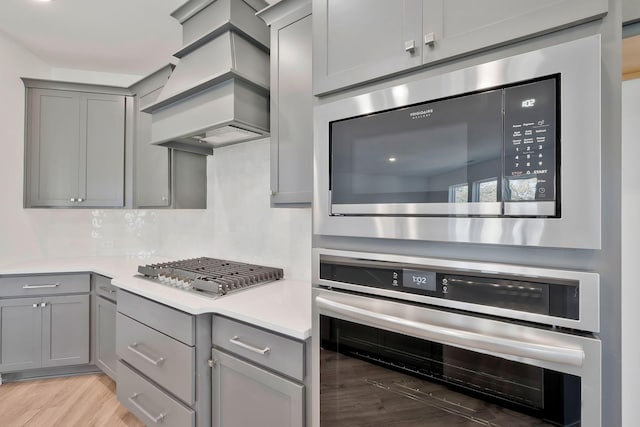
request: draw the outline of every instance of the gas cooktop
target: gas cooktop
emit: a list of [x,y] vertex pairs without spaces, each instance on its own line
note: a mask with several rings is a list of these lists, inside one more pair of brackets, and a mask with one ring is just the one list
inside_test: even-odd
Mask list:
[[138,266],[138,272],[144,276],[158,280],[160,283],[174,287],[197,292],[202,292],[211,297],[218,297],[232,292],[277,280],[283,278],[283,269],[204,257]]

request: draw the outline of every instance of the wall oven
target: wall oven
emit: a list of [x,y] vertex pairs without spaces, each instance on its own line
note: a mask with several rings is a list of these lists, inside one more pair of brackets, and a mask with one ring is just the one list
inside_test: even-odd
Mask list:
[[315,182],[314,225],[316,234],[368,237],[584,248],[599,248],[600,240],[600,43],[599,35],[574,41],[324,104],[315,108],[314,117]]
[[593,273],[471,262],[319,249],[314,249],[313,332],[313,426],[427,426],[472,425],[499,426],[601,426],[601,344],[599,338],[599,276]]

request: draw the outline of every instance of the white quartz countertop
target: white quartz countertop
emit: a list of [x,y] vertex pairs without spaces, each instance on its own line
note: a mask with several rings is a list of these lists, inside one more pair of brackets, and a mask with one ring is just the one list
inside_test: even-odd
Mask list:
[[311,336],[311,285],[308,281],[280,280],[236,292],[216,299],[161,284],[137,274],[138,265],[170,261],[175,259],[156,257],[151,258],[125,257],[78,257],[76,258],[51,258],[0,266],[0,275],[92,272],[112,278],[112,284],[120,288],[194,315],[212,313],[226,316],[277,332],[303,341]]

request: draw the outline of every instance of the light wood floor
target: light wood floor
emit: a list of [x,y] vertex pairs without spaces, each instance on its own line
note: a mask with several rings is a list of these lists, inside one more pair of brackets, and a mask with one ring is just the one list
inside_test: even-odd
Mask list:
[[0,385],[0,425],[4,427],[16,427],[20,426],[43,427],[134,427],[145,426],[130,413],[117,400],[115,392],[115,384],[108,376],[101,374],[19,382]]

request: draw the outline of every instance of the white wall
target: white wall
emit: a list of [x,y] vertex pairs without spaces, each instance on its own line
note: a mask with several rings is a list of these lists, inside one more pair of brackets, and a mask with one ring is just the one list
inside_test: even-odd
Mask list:
[[622,87],[622,236],[622,285],[621,289],[622,343],[622,418],[624,426],[636,426],[640,417],[640,407],[637,401],[637,386],[640,382],[640,318],[640,281],[638,277],[638,263],[640,263],[640,143],[640,78],[623,82]]
[[[23,209],[24,89],[20,77],[49,78],[73,75],[78,81],[95,82],[96,74],[92,72],[82,73],[74,69],[72,74],[53,69],[0,33],[0,56],[3,62],[0,68],[0,141],[2,149],[0,177],[0,263],[47,257],[107,255],[143,255],[160,254],[174,257],[211,256],[283,267],[287,278],[310,280],[311,214],[309,209],[271,209],[269,203],[269,139],[217,149],[214,156],[208,157],[208,210],[156,210],[100,209],[93,210],[53,209]],[[108,84],[113,84],[118,80],[111,75]]]

